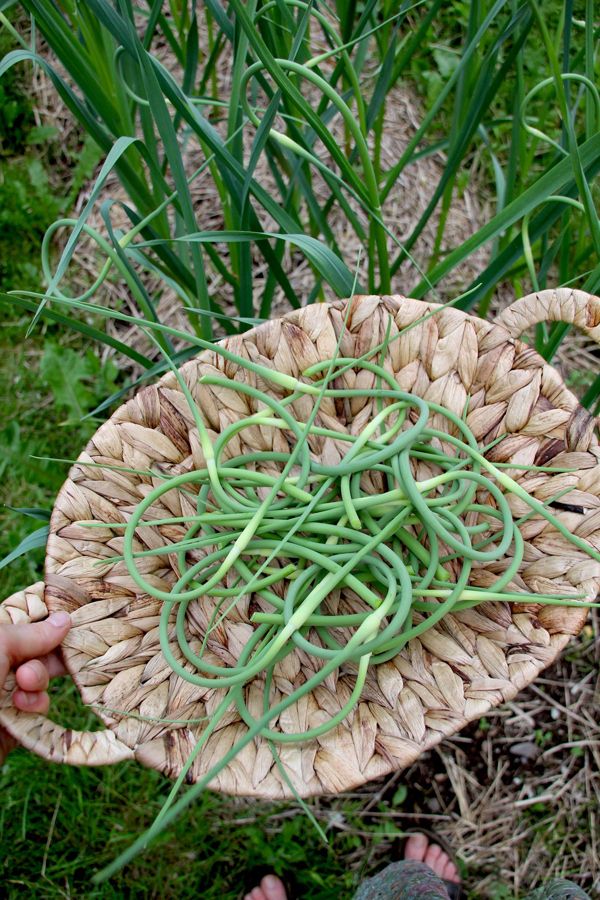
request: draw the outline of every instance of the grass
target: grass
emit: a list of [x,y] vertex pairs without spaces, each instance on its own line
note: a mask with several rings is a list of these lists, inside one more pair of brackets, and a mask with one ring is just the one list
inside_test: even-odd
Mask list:
[[[580,82],[565,82],[562,96],[553,53],[565,71],[594,77],[596,32],[590,3],[545,4],[550,38],[545,41],[532,3],[370,4],[372,14],[357,18],[354,4],[336,4],[344,42],[401,13],[376,31],[368,54],[363,41],[312,67],[336,93],[330,101],[306,77],[313,40],[327,53],[336,39],[311,22],[303,5],[276,4],[254,24],[254,4],[231,3],[236,26],[217,2],[206,3],[196,21],[174,0],[147,27],[144,49],[130,27],[125,4],[61,2],[65,21],[43,0],[25,0],[64,69],[56,68],[55,83],[83,133],[62,172],[60,194],[50,172],[57,135],[37,133],[33,109],[23,98],[24,66],[10,57],[3,76],[0,198],[11,219],[0,219],[0,288],[36,288],[41,280],[36,248],[48,223],[70,209],[98,159],[112,156],[105,172],[120,179],[108,187],[96,176],[85,188],[97,203],[89,219],[116,257],[101,291],[117,285],[139,311],[162,315],[156,295],[173,298],[170,303],[249,318],[345,291],[358,245],[366,249],[363,286],[434,298],[448,291],[479,285],[467,300],[485,316],[495,295],[566,283],[597,291],[600,276],[594,205],[597,201],[598,116],[593,93]],[[0,841],[4,850],[3,888],[7,897],[237,897],[255,865],[296,874],[301,897],[350,898],[359,878],[390,856],[397,832],[418,820],[433,823],[465,856],[470,897],[503,898],[540,883],[549,870],[569,874],[591,892],[598,875],[593,814],[599,797],[596,723],[592,722],[595,631],[589,631],[538,684],[543,696],[531,689],[390,781],[314,806],[331,839],[327,848],[293,805],[269,806],[206,795],[153,850],[108,886],[91,888],[90,873],[113,858],[150,822],[169,790],[167,779],[129,763],[101,771],[52,767],[19,749],[0,771]],[[25,341],[26,323],[13,296],[0,342],[0,439],[3,505],[50,508],[64,477],[64,468],[30,456],[71,456],[95,430],[96,422],[79,420],[141,366],[110,351],[103,364],[90,355],[90,338],[48,321]],[[411,221],[401,249],[385,228],[393,227],[392,184],[441,151],[446,155],[431,185],[439,204]],[[398,158],[387,164],[388,114],[400,82],[421,87],[420,137]],[[449,215],[476,171],[477,189],[491,208],[488,221],[475,221],[472,234],[453,242]],[[4,595],[40,577],[41,549],[2,571]],[[95,722],[67,683],[56,688],[55,705],[65,722],[86,728]],[[140,216],[128,212],[111,233],[97,206],[112,198],[151,218],[138,236],[123,238]],[[41,524],[1,508],[3,553]],[[188,327],[203,334],[246,327],[246,322],[189,314]],[[594,408],[600,392],[590,355],[586,371],[569,373]],[[562,330],[539,328],[533,340],[546,356],[557,346]],[[528,742],[541,753],[525,764],[509,748]],[[72,265],[62,286],[91,281]],[[527,93],[550,76],[555,80],[529,99],[524,117],[520,112]],[[107,251],[95,249],[86,259],[99,272]],[[161,44],[174,82],[156,65]],[[0,56],[17,45],[5,27]],[[341,99],[348,103],[359,129],[342,115]],[[259,58],[254,77],[243,83],[244,69]],[[262,238],[239,240],[233,233],[257,231]],[[9,127],[19,142],[4,154]],[[361,95],[367,99],[365,122],[358,115]],[[27,43],[30,34],[23,19],[16,22]],[[47,256],[48,282],[58,261]],[[301,283],[294,274],[304,266],[310,277]],[[302,73],[277,62],[295,59]],[[416,256],[421,272],[406,258],[405,249]],[[581,206],[566,205],[557,195],[576,199]],[[289,234],[306,236],[299,249]],[[150,109],[131,94],[152,99]],[[573,745],[548,755],[558,743]]]
[[243,887],[252,888],[252,872],[263,866],[285,875],[294,870],[303,895],[318,898],[351,897],[355,874],[348,871],[343,861],[356,846],[356,837],[339,833],[329,848],[325,848],[302,815],[285,816],[278,825],[272,821],[283,810],[259,805],[252,807],[208,794],[178,822],[166,841],[159,841],[154,852],[139,859],[126,873],[97,888],[90,886],[90,876],[100,865],[107,863],[136,836],[159,810],[170,787],[165,779],[130,762],[106,770],[77,770],[41,764],[30,755],[18,750],[9,759],[0,776],[4,801],[0,823],[1,846],[12,849],[5,857],[2,878],[6,897],[22,897],[30,891],[41,897],[113,898],[128,896],[195,898],[237,900]]
[[[20,289],[34,290],[39,284],[39,249],[46,230],[64,210],[71,209],[84,181],[89,178],[97,161],[97,151],[87,139],[79,140],[76,131],[66,143],[56,124],[42,123],[33,102],[29,83],[31,75],[20,67],[9,70],[0,81],[0,284],[3,290]],[[0,29],[0,56],[14,49],[15,37],[5,26]],[[27,20],[20,16],[17,21],[21,28],[25,27]]]
[[[37,283],[38,266],[32,257],[37,256],[39,245],[46,230],[60,212],[60,201],[50,188],[46,171],[35,151],[37,140],[44,142],[44,129],[36,126],[33,106],[24,88],[24,73],[14,69],[0,83],[0,282],[6,290],[19,287],[34,289]],[[0,33],[0,54],[12,50],[13,38],[3,29]]]
[[[101,769],[76,769],[51,765],[22,750],[16,750],[0,770],[0,790],[4,799],[0,813],[0,845],[9,849],[0,868],[6,897],[17,898],[32,890],[39,897],[114,898],[128,896],[194,898],[237,900],[244,885],[248,890],[265,871],[274,871],[293,882],[299,896],[350,898],[361,873],[370,871],[370,851],[356,869],[348,870],[347,858],[366,846],[374,848],[393,839],[399,828],[388,826],[385,830],[374,820],[365,825],[360,818],[364,804],[352,798],[345,801],[341,812],[338,801],[317,801],[314,808],[330,835],[330,845],[324,845],[317,833],[293,804],[265,804],[206,793],[177,823],[167,836],[159,839],[152,854],[145,854],[107,884],[95,888],[90,885],[90,876],[129,844],[159,811],[171,785],[167,779],[132,762]],[[80,728],[99,727],[96,718],[82,706],[72,684],[55,685],[53,692],[54,716],[64,724]]]
[[[513,898],[542,883],[548,872],[572,878],[593,896],[600,879],[594,818],[600,796],[597,753],[598,725],[594,718],[593,681],[599,647],[590,626],[556,664],[514,702],[489,713],[483,722],[475,723],[406,770],[354,793],[312,802],[312,808],[329,836],[327,847],[294,804],[267,804],[206,793],[154,847],[108,884],[93,889],[89,876],[131,841],[159,809],[171,783],[160,775],[129,762],[102,769],[72,769],[45,763],[21,749],[14,752],[0,771],[0,844],[5,850],[2,874],[4,895],[12,899],[33,894],[42,898],[201,897],[205,900],[238,900],[243,889],[268,868],[293,881],[298,897],[350,900],[357,883],[398,853],[398,834],[420,823],[441,833],[458,850],[470,900]],[[55,715],[73,727],[94,727],[94,717],[81,707],[72,685],[54,688]],[[514,750],[530,743],[538,754],[526,761]],[[552,737],[536,744],[536,732]]]
[[[66,477],[68,467],[37,457],[60,458],[69,457],[72,447],[82,448],[97,428],[97,421],[80,419],[115,387],[116,367],[112,362],[101,364],[96,355],[75,335],[57,334],[56,328],[45,328],[31,339],[24,340],[28,322],[18,318],[15,322],[5,322],[0,337],[0,423],[0,472],[2,476],[0,491],[0,525],[2,529],[4,553],[13,549],[42,523],[12,510],[8,507],[51,510],[57,493]],[[4,596],[40,578],[44,552],[42,548],[16,561],[1,573]]]

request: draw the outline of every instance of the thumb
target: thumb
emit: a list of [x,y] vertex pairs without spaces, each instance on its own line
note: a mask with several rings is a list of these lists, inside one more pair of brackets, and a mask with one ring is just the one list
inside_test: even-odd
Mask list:
[[69,614],[64,611],[58,611],[42,622],[24,624],[0,626],[0,685],[3,683],[10,669],[23,662],[48,654],[60,644],[71,626],[71,620]]

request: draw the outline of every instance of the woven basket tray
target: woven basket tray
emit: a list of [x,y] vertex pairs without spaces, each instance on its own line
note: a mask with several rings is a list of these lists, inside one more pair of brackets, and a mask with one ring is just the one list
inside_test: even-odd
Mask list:
[[[46,557],[45,580],[4,601],[0,609],[0,622],[40,620],[50,611],[68,609],[75,623],[62,646],[66,664],[86,703],[94,707],[107,727],[103,732],[81,733],[61,727],[43,716],[18,712],[10,705],[11,683],[0,694],[0,722],[25,746],[49,760],[94,766],[134,758],[173,777],[178,774],[203,726],[167,725],[139,718],[195,719],[211,714],[222,694],[185,683],[168,667],[160,651],[158,629],[160,602],[140,593],[123,563],[109,560],[121,550],[117,531],[79,526],[77,521],[123,522],[158,480],[124,471],[154,467],[174,474],[203,466],[197,434],[185,399],[172,373],[137,394],[101,426],[71,470],[54,506]],[[571,530],[600,550],[600,449],[594,432],[595,420],[578,403],[554,369],[517,338],[532,324],[546,320],[571,322],[600,343],[600,298],[562,288],[528,296],[509,307],[493,324],[452,309],[444,309],[389,346],[387,362],[401,387],[462,414],[469,397],[468,423],[481,445],[508,431],[509,435],[490,452],[490,459],[577,469],[568,475],[521,471],[516,477],[537,499],[546,500],[568,487],[572,491],[563,499],[573,511],[556,512]],[[279,754],[297,793],[305,796],[345,790],[412,763],[421,753],[516,694],[553,660],[585,621],[585,609],[489,604],[451,616],[412,642],[394,660],[371,671],[357,709],[335,730],[306,745],[283,745]],[[314,362],[331,357],[344,320],[346,302],[305,307],[224,343],[238,354],[296,376]],[[600,565],[574,548],[544,520],[534,517],[521,526],[527,550],[515,585],[535,593],[576,591],[594,600],[600,586]],[[343,356],[360,356],[383,339],[391,315],[394,323],[391,335],[437,307],[398,296],[354,298],[341,348]],[[265,742],[259,740],[247,746],[210,786],[229,793],[275,798],[291,795]],[[239,394],[198,385],[198,376],[215,368],[251,382],[254,376],[207,351],[181,369],[213,435],[250,410]],[[341,670],[270,727],[298,732],[337,712],[351,691],[352,671]],[[246,727],[233,712],[225,717],[191,770],[192,780],[200,778],[243,734]],[[242,613],[208,643],[216,661],[234,662],[252,627]],[[299,651],[280,664],[273,682],[280,693],[288,692],[314,673],[311,660]],[[164,495],[156,516],[193,514],[190,499],[173,491]],[[167,590],[175,577],[164,557],[152,557],[147,576]],[[165,526],[144,527],[136,535],[149,548],[177,538]],[[372,414],[367,399],[339,423],[357,433]],[[498,563],[474,566],[471,582],[485,587],[499,575]],[[266,436],[255,429],[245,429],[241,452],[265,448]],[[340,450],[328,439],[311,448],[332,461]],[[258,692],[249,684],[246,696],[251,707]],[[91,462],[123,468],[93,468],[79,463]],[[201,635],[203,618],[199,612],[194,626]]]

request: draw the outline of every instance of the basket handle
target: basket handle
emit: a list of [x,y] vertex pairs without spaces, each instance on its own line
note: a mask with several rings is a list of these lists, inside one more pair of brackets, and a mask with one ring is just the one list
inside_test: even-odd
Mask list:
[[510,305],[496,318],[495,323],[505,328],[513,338],[518,339],[528,327],[544,321],[564,322],[576,326],[600,345],[600,298],[582,291],[568,288],[558,288],[545,290],[530,294]]
[[[45,759],[54,762],[88,766],[110,764],[135,757],[133,750],[119,740],[114,733],[107,729],[93,732],[82,732],[66,728],[37,713],[29,713],[18,710],[12,705],[12,692],[15,686],[14,676],[9,674],[4,688],[0,688],[0,725],[24,747]],[[7,625],[41,621],[49,615],[44,598],[44,582],[39,582],[12,595],[0,604],[0,624]]]

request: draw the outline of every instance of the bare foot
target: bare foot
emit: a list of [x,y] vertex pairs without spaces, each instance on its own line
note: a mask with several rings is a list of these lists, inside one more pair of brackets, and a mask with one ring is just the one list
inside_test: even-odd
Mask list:
[[287,896],[284,885],[278,877],[274,875],[267,875],[261,881],[260,885],[256,887],[249,893],[244,896],[244,900],[287,900]]
[[405,846],[404,859],[423,862],[427,865],[442,879],[449,882],[460,883],[460,879],[457,868],[440,846],[430,841],[425,834],[416,833],[408,838]]
[[[404,859],[423,862],[432,869],[434,873],[447,882],[461,883],[457,867],[439,845],[429,841],[426,835],[418,833],[409,837],[405,846]],[[279,878],[273,875],[268,875],[262,879],[261,884],[245,895],[244,900],[287,900],[287,895],[283,884]]]

